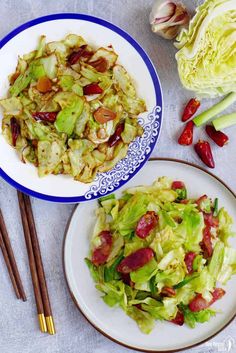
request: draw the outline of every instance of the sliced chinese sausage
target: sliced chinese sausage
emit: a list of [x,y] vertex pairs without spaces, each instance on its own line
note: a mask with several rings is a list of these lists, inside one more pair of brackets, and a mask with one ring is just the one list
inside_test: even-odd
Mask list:
[[154,254],[152,249],[148,248],[142,248],[124,258],[118,266],[116,271],[126,274],[136,270],[142,267],[146,264],[153,258]]
[[181,181],[173,181],[172,184],[171,189],[172,187],[172,190],[180,189],[184,189],[185,188],[185,184]]
[[205,225],[209,227],[212,227],[217,228],[219,226],[219,222],[218,218],[213,216],[212,212],[210,213],[205,213],[203,214],[204,218]]
[[213,292],[210,294],[212,294],[212,298],[211,303],[212,304],[217,300],[221,299],[225,294],[226,293],[224,289],[220,288],[215,288]]
[[197,312],[205,309],[209,307],[209,302],[208,302],[203,298],[201,294],[197,294],[191,301],[189,304],[189,309],[194,312]]
[[184,314],[180,311],[178,309],[178,311],[174,319],[170,320],[171,322],[177,325],[182,326],[184,323]]
[[202,203],[208,199],[207,195],[203,195],[197,199],[196,202],[197,206],[199,210],[199,211],[203,211],[202,207]]
[[193,262],[196,256],[196,253],[192,252],[188,252],[188,254],[187,252],[184,259],[187,269],[187,270],[190,275],[193,271]]
[[161,295],[165,296],[172,297],[176,295],[176,292],[174,288],[168,286],[164,286],[161,291]]
[[111,120],[114,120],[116,117],[116,113],[112,111],[109,109],[102,107],[100,107],[95,111],[93,115],[95,120],[99,123],[103,124]]
[[225,293],[225,292],[223,289],[219,288],[215,288],[213,292],[211,293],[212,295],[212,297],[211,301],[208,302],[207,300],[203,298],[201,294],[197,294],[191,301],[189,304],[189,309],[194,312],[197,312],[203,310],[207,308],[211,305],[217,300],[221,299]]
[[93,67],[96,71],[103,73],[108,70],[109,66],[109,64],[107,60],[105,58],[101,57],[96,60],[94,61],[89,61],[89,65]]
[[130,274],[128,273],[121,273],[121,276],[122,280],[125,284],[131,286],[129,287],[134,287],[134,281],[133,283],[130,277]]
[[150,233],[156,226],[158,221],[158,215],[153,211],[149,211],[141,217],[137,225],[135,232],[137,236],[143,239],[147,237]]
[[204,258],[208,258],[212,256],[213,250],[212,242],[211,240],[211,236],[210,227],[206,225],[203,231],[203,238],[200,244],[201,247],[203,251]]
[[112,249],[112,235],[110,231],[104,230],[99,235],[101,243],[98,247],[93,250],[92,255],[92,263],[97,266],[101,265],[105,263]]

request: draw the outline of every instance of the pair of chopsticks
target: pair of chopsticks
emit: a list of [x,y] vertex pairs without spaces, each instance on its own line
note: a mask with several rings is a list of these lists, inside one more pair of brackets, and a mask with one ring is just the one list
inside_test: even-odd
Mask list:
[[0,208],[0,245],[3,255],[13,287],[17,298],[22,300],[25,301],[27,300],[19,272],[11,245],[10,240],[4,220],[2,213]]
[[18,191],[18,198],[24,233],[26,245],[27,249],[32,280],[37,310],[40,330],[43,332],[47,332],[52,335],[55,334],[55,329],[47,286],[41,255],[41,253],[36,230],[30,199],[28,196]]

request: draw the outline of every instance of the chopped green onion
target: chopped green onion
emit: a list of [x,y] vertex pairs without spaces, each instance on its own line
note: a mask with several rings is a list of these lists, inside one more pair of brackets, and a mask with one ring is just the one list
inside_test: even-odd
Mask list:
[[153,276],[149,281],[149,285],[151,293],[151,294],[155,294],[156,292],[156,287],[155,282],[156,276]]
[[200,275],[198,274],[194,274],[194,275],[186,277],[184,280],[173,286],[174,289],[178,289],[181,288],[194,279]]
[[215,218],[218,214],[218,198],[216,198],[214,202],[214,208],[213,215]]
[[212,121],[213,125],[217,131],[221,130],[228,127],[236,124],[236,112],[230,114],[224,115]]
[[[233,92],[228,95],[222,100],[218,103],[214,105],[210,108],[204,112],[200,114],[193,119],[193,121],[196,126],[200,126],[202,125],[215,116],[223,111],[231,105],[236,101],[236,93],[234,92]],[[236,122],[236,113],[235,115],[234,122],[235,124]],[[215,127],[214,123],[213,124]]]
[[107,282],[120,278],[120,274],[117,272],[116,268],[123,258],[123,251],[115,260],[113,263],[110,267],[105,267],[104,270],[104,281]]
[[181,188],[183,189],[175,189],[175,190],[177,193],[178,194],[177,201],[183,200],[187,198],[187,192],[186,188]]

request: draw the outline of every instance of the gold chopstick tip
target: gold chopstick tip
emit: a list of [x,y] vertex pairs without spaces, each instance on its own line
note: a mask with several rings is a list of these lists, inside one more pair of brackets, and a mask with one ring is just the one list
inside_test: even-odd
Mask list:
[[47,331],[49,334],[54,335],[56,333],[54,323],[53,318],[52,316],[48,316],[47,318],[46,316]]
[[44,314],[38,314],[38,319],[41,332],[45,332],[43,333],[47,332],[47,327],[45,318]]

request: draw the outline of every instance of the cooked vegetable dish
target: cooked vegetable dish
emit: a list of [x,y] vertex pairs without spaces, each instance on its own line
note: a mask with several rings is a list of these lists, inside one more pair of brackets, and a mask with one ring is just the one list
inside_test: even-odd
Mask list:
[[76,180],[86,183],[92,182],[98,172],[105,172],[113,168],[117,162],[126,156],[129,144],[138,136],[142,136],[143,130],[138,121],[137,116],[146,110],[145,102],[137,96],[133,82],[124,67],[117,63],[118,56],[112,47],[94,49],[80,36],[70,33],[64,40],[46,43],[46,37],[42,35],[37,49],[19,58],[15,72],[9,78],[10,86],[7,98],[0,100],[0,104],[4,110],[4,116],[2,122],[2,130],[6,139],[18,152],[22,161],[33,163],[38,169],[38,173],[40,177],[50,174],[69,174]]
[[163,176],[149,186],[139,186],[127,189],[120,199],[116,199],[114,194],[100,199],[97,211],[97,220],[91,240],[91,251],[86,261],[96,285],[97,289],[103,293],[102,298],[107,305],[121,307],[129,317],[135,320],[143,333],[150,333],[154,326],[156,320],[164,320],[181,326],[185,323],[193,329],[197,323],[207,322],[217,311],[210,306],[225,295],[225,291],[221,286],[225,284],[236,271],[236,250],[229,245],[229,238],[236,235],[231,231],[232,220],[225,208],[218,209],[218,198],[213,201],[205,194],[197,199],[188,199],[185,184],[181,181],[173,181]]

